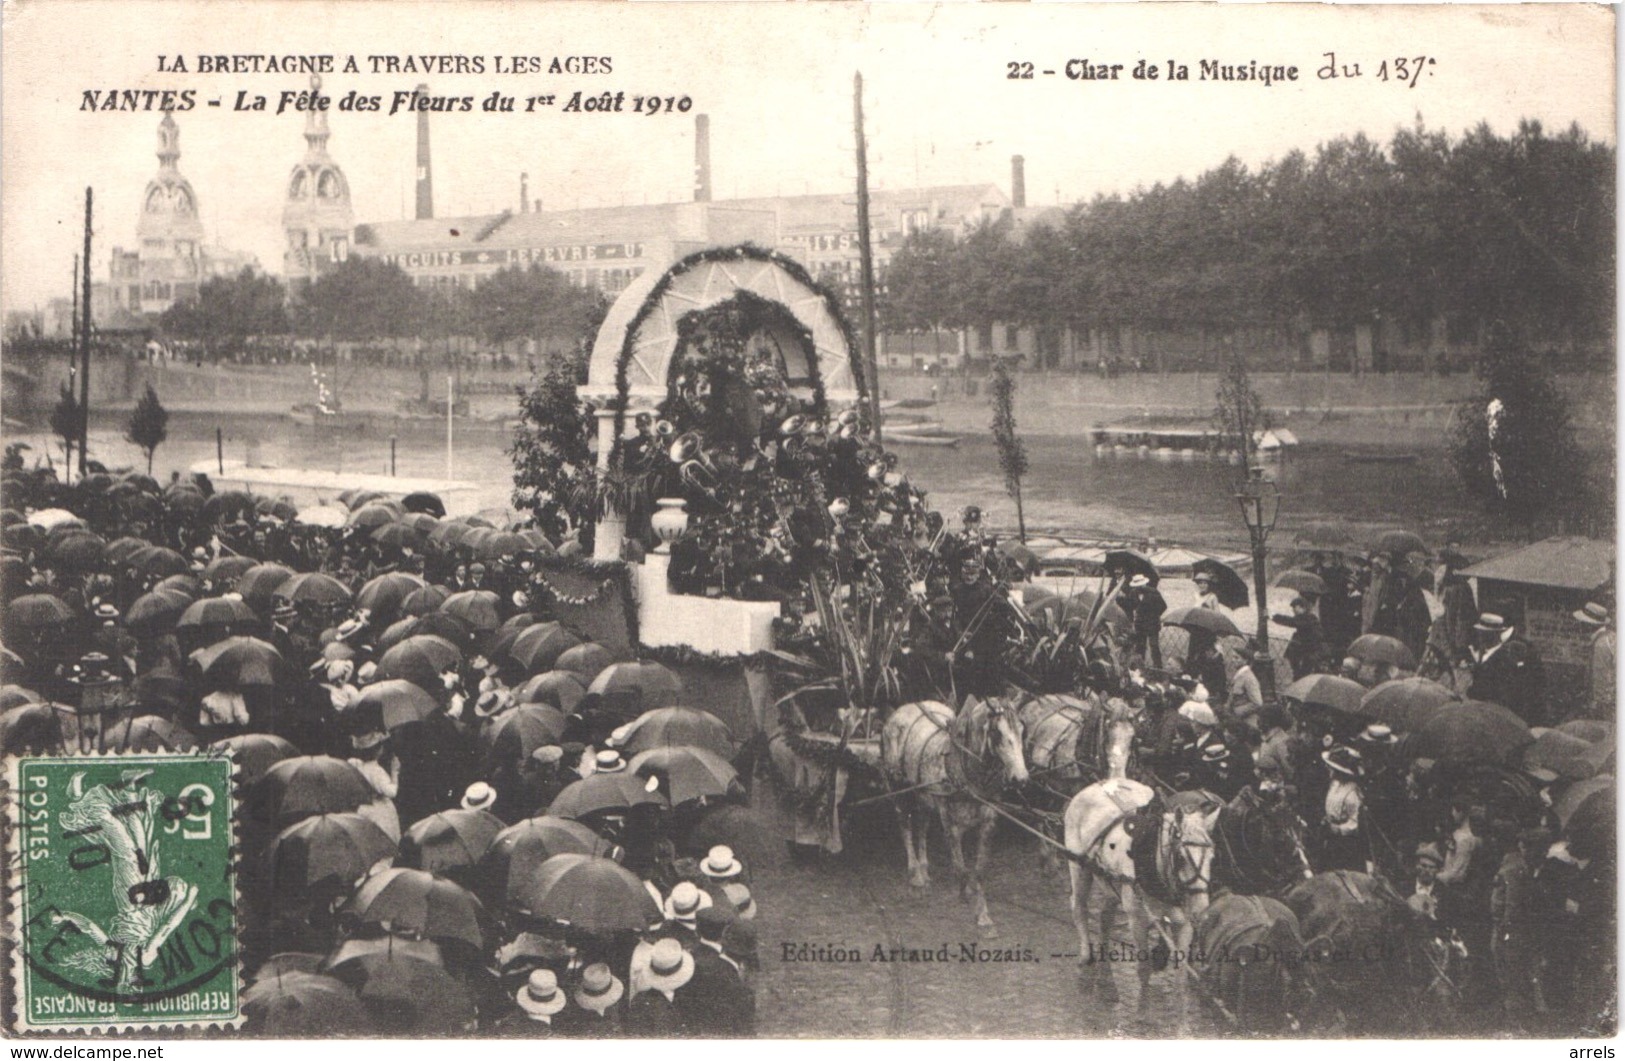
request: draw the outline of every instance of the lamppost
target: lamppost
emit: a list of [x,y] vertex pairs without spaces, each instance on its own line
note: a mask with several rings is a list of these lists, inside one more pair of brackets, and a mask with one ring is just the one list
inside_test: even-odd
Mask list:
[[[1256,614],[1256,632],[1257,650],[1253,664],[1265,704],[1276,702],[1275,676],[1268,632],[1269,616],[1266,594],[1266,543],[1275,526],[1280,506],[1280,493],[1275,483],[1264,477],[1264,468],[1255,465],[1248,468],[1248,476],[1235,496],[1249,531],[1252,555]],[[1270,661],[1263,666],[1259,665],[1259,657]]]

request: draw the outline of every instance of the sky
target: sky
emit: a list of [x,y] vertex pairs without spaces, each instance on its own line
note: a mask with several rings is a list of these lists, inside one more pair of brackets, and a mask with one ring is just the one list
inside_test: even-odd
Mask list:
[[[195,89],[198,106],[179,115],[182,172],[197,191],[209,242],[254,253],[269,271],[280,271],[282,202],[288,173],[304,152],[304,115],[274,112],[280,92],[309,87],[303,75],[197,72],[197,55],[355,55],[361,72],[328,74],[323,93],[391,96],[426,81],[435,95],[474,97],[474,112],[431,115],[436,215],[447,217],[516,207],[520,172],[546,209],[679,201],[692,196],[693,115],[710,115],[714,198],[843,191],[853,188],[852,75],[862,71],[872,187],[994,182],[1009,191],[1010,155],[1025,156],[1029,204],[1065,203],[1199,174],[1233,154],[1250,167],[1358,131],[1381,141],[1416,121],[1457,134],[1483,121],[1502,134],[1531,117],[1556,130],[1577,121],[1594,139],[1615,142],[1614,15],[1607,7],[1571,5],[1403,6],[1104,4],[538,3],[291,0],[8,0],[4,6],[0,305],[25,309],[68,294],[73,258],[81,243],[85,186],[95,189],[94,277],[105,280],[110,247],[133,248],[141,193],[154,172],[158,112],[83,112],[86,89]],[[416,126],[413,114],[330,112],[330,152],[347,174],[359,222],[411,216]],[[688,113],[564,113],[560,107],[575,93],[689,98]],[[374,73],[368,56],[479,55],[484,73]],[[609,57],[609,74],[496,73],[496,57]],[[1230,65],[1297,66],[1297,82],[1201,81],[1202,59]],[[1394,78],[1393,58],[1428,57],[1414,87]],[[1081,64],[1123,64],[1116,80],[1068,79]],[[484,114],[479,104],[495,91],[516,97],[515,113]],[[1320,79],[1327,51],[1362,76]],[[238,92],[267,96],[267,112],[234,111]],[[159,72],[159,56],[185,56],[189,73]],[[1142,57],[1161,70],[1157,82],[1130,77]],[[1188,66],[1190,81],[1166,81],[1168,59]],[[549,95],[556,103],[525,114],[525,98]],[[1010,78],[1012,63],[1033,63],[1033,78]]]

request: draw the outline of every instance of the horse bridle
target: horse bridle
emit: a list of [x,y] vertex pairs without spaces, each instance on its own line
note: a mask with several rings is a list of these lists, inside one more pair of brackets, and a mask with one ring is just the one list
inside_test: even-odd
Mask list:
[[[1202,868],[1201,859],[1190,854],[1191,850],[1213,849],[1214,845],[1211,839],[1204,841],[1189,840],[1177,826],[1169,831],[1172,835],[1166,846],[1171,852],[1177,850],[1179,857],[1165,870],[1177,894],[1191,894],[1209,891],[1211,886],[1212,860],[1208,859],[1206,869]],[[1184,877],[1181,873],[1182,864],[1194,870],[1194,875]]]

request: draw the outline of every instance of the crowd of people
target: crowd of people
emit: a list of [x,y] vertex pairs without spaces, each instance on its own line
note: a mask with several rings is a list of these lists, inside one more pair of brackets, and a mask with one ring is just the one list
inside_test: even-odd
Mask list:
[[143,475],[90,474],[69,486],[47,469],[10,469],[3,484],[5,645],[0,744],[9,753],[231,749],[240,785],[239,911],[250,1028],[266,1034],[440,1034],[729,1038],[755,1034],[755,917],[750,873],[714,812],[738,803],[744,787],[727,762],[739,745],[719,719],[684,705],[672,674],[574,634],[557,620],[537,563],[589,565],[531,530],[497,528],[478,518],[446,520],[438,497],[343,496],[341,505],[305,508],[178,478],[164,486]]

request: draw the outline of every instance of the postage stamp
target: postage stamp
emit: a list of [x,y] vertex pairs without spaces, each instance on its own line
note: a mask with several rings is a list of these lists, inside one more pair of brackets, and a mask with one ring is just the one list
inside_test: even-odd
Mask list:
[[16,758],[9,760],[9,778],[18,816],[11,833],[11,922],[17,1031],[121,1029],[235,1025],[240,1019],[238,921],[233,856],[232,762],[219,756],[160,754]]

